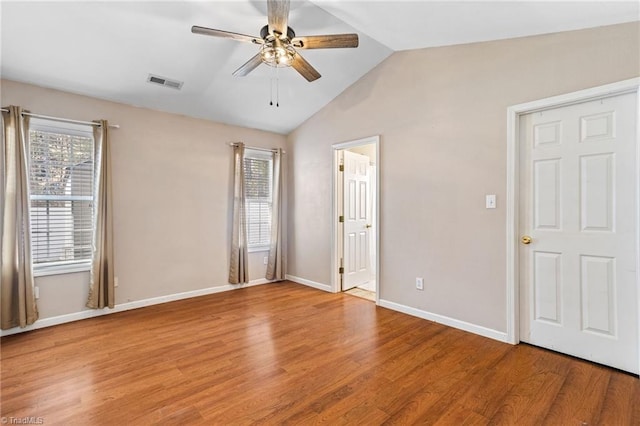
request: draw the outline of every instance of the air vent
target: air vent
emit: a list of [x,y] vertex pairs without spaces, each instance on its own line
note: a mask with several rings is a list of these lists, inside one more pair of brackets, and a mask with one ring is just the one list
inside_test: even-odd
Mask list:
[[147,82],[164,86],[179,90],[182,88],[183,82],[162,77],[155,75],[149,74]]

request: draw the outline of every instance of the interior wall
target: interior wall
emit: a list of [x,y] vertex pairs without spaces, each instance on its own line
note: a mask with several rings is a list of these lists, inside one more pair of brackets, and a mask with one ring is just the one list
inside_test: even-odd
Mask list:
[[[283,135],[211,122],[67,93],[3,79],[0,83],[0,102],[2,106],[17,105],[39,114],[82,120],[106,119],[121,128],[111,130],[114,216],[115,272],[120,284],[116,290],[116,304],[227,285],[230,233],[229,229],[233,156],[229,141],[243,141],[249,146],[268,148],[285,147],[286,141]],[[39,310],[42,319],[84,310],[88,292],[88,272],[36,277],[36,285],[40,287]],[[266,270],[263,260],[265,251],[249,254],[249,278],[253,280],[264,279]]]
[[[508,106],[640,76],[640,25],[632,23],[555,34],[465,45],[396,52],[288,136],[289,168],[289,274],[314,283],[331,285],[331,198],[332,144],[375,135],[380,135],[380,296],[384,300],[502,332],[506,331],[506,113]],[[485,210],[485,194],[497,194],[497,209]],[[415,289],[415,277],[425,277],[424,292]]]

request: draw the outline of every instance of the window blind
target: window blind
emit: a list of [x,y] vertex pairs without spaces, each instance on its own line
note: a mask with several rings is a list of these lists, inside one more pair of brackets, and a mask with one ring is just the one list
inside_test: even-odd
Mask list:
[[92,254],[93,226],[93,209],[94,143],[90,126],[72,127],[68,129],[31,124],[29,134],[29,151],[30,195],[31,207],[30,218],[32,238],[32,253],[34,266],[67,263],[90,260]]
[[271,154],[248,150],[245,150],[244,166],[245,178],[245,203],[246,215],[248,248],[265,248],[270,245],[271,227],[272,192],[272,161]]

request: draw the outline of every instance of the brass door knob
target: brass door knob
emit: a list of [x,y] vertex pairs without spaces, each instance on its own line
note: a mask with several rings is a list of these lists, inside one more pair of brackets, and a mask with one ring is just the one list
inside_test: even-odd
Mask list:
[[529,236],[526,235],[521,237],[521,242],[524,244],[530,244],[532,240],[533,239]]

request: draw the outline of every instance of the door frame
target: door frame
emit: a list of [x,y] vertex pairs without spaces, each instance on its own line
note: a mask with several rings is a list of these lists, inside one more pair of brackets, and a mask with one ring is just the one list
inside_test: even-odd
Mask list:
[[[507,173],[506,214],[507,218],[506,241],[507,266],[506,275],[507,315],[507,343],[516,344],[520,343],[519,328],[519,286],[519,228],[519,163],[520,153],[519,122],[520,116],[534,112],[575,104],[606,97],[632,93],[637,93],[636,142],[636,209],[640,213],[640,78],[634,78],[609,84],[512,106],[507,109]],[[636,264],[640,267],[640,214],[636,219]],[[640,328],[640,268],[636,269],[637,302],[638,310],[637,320]],[[640,347],[640,334],[638,340]]]
[[380,295],[380,214],[380,135],[376,135],[356,140],[338,143],[332,145],[333,160],[332,181],[332,210],[331,214],[332,232],[331,254],[332,279],[331,288],[333,293],[337,293],[341,291],[339,268],[339,258],[341,251],[340,245],[342,242],[339,236],[339,230],[338,221],[340,213],[339,209],[340,205],[338,198],[340,191],[341,180],[338,178],[339,174],[339,151],[346,149],[364,145],[374,144],[376,154],[375,169],[376,173],[375,188],[375,192],[376,198],[374,207],[376,220],[374,228],[376,237],[375,246],[376,251],[375,256],[376,263],[375,272],[376,279],[375,304],[379,305]]

